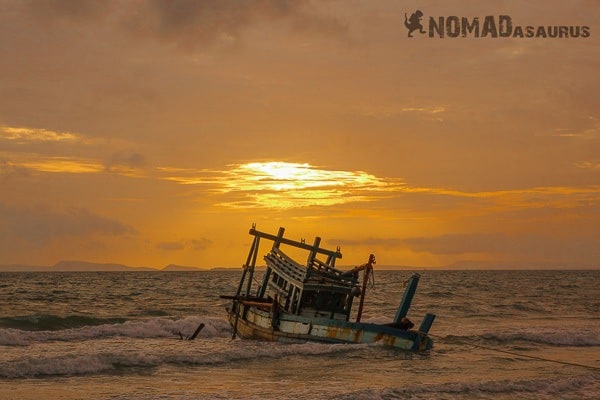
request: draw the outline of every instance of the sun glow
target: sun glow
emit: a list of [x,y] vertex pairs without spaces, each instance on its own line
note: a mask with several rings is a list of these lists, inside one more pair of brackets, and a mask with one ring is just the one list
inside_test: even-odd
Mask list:
[[305,163],[304,164],[281,162],[268,162],[264,163],[251,163],[240,165],[230,171],[234,174],[247,177],[247,181],[263,189],[279,191],[286,190],[298,190],[310,188],[329,187],[360,186],[361,184],[368,184],[381,183],[379,179],[374,176],[361,171],[336,171],[320,169],[309,164]]
[[265,163],[250,163],[240,166],[240,170],[245,170],[251,172],[255,172],[257,177],[261,178],[267,176],[275,179],[286,180],[306,180],[315,179],[313,178],[319,174],[314,171],[311,171],[311,167],[308,163],[298,164],[282,162],[267,162]]
[[385,180],[363,171],[330,170],[317,167],[307,163],[293,163],[277,161],[255,162],[231,165],[224,171],[211,171],[205,170],[189,171],[189,175],[180,170],[162,169],[166,172],[177,172],[177,176],[170,176],[165,179],[184,184],[206,185],[214,191],[229,198],[218,205],[234,208],[250,208],[254,207],[284,209],[312,206],[328,206],[353,202],[363,202],[382,197],[383,193],[391,191],[400,183],[389,180]]
[[227,165],[226,169],[219,171],[206,169],[158,168],[160,174],[169,174],[160,178],[186,185],[196,185],[220,198],[213,204],[223,207],[241,209],[255,208],[288,209],[315,206],[331,206],[352,203],[364,203],[377,201],[392,197],[425,195],[429,197],[442,197],[469,200],[469,209],[471,213],[487,214],[507,210],[539,208],[550,206],[561,208],[571,208],[586,204],[597,204],[600,188],[596,186],[576,187],[544,187],[495,191],[467,192],[449,188],[409,186],[400,178],[381,177],[362,171],[332,170],[314,166],[308,163],[293,163],[277,161]]
[[235,201],[223,204],[232,207],[240,206],[248,207],[248,198],[253,206],[272,208],[293,208],[311,206],[328,206],[360,201],[368,201],[369,197],[365,192],[381,191],[389,185],[381,179],[362,171],[329,170],[316,167],[306,163],[293,163],[275,161],[271,162],[256,162],[238,165],[227,172],[228,178],[223,183],[222,191],[227,193],[246,192],[245,201],[239,203]]

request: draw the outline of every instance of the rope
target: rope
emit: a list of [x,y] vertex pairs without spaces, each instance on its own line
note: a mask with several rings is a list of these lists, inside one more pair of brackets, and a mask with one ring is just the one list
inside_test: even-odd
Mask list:
[[369,286],[373,289],[375,289],[374,268],[373,270],[372,268],[368,274],[367,278]]
[[[597,371],[600,371],[600,367],[593,366],[577,363],[557,360],[536,356],[524,354],[506,350],[499,349],[487,346],[480,345],[462,340],[458,340],[465,345],[469,345],[474,347],[497,352],[511,355],[520,357],[533,359],[541,361],[549,362],[566,365],[579,367]],[[442,337],[437,335],[428,334],[428,335],[437,338],[442,339]]]

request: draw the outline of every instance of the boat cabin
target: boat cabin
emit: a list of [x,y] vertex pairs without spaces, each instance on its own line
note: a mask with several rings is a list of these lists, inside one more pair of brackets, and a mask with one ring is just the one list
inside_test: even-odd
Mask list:
[[[253,226],[249,233],[255,237],[243,272],[236,296],[266,304],[278,304],[277,309],[290,314],[315,318],[322,318],[349,321],[353,298],[362,292],[357,285],[358,281],[358,273],[354,271],[342,271],[335,268],[335,260],[342,257],[339,247],[334,251],[320,248],[320,237],[315,238],[314,244],[310,245],[302,241],[291,240],[283,237],[284,229],[280,228],[277,236],[258,231]],[[264,256],[266,263],[266,269],[261,283],[253,294],[252,285],[254,268],[261,238],[273,241],[272,249]],[[280,248],[281,244],[308,251],[307,265],[301,265],[283,252]],[[246,294],[242,293],[244,282],[247,282]]]
[[358,292],[355,288],[358,279],[357,274],[346,274],[331,265],[316,258],[309,259],[309,264],[305,266],[300,265],[289,257],[278,248],[274,248],[264,257],[267,265],[261,288],[258,295],[259,298],[278,302],[281,308],[287,313],[314,318],[325,318],[349,321],[354,294]]

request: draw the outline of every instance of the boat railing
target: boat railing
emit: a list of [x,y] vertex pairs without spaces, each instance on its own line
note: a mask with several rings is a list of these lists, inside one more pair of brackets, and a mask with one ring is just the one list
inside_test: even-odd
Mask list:
[[265,260],[270,263],[277,267],[278,270],[284,273],[287,277],[297,281],[299,283],[304,282],[306,278],[307,272],[306,268],[302,267],[278,248],[272,248],[270,252],[265,256]]
[[343,276],[343,271],[340,270],[316,258],[315,257],[309,265],[309,268],[317,271],[324,275],[328,276],[331,278],[338,280],[350,280]]

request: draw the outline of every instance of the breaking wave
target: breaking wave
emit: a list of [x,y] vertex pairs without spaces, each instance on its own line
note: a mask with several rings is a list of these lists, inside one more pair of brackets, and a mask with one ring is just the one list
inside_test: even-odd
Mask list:
[[[225,319],[206,317],[189,317],[177,320],[165,318],[158,318],[134,320],[114,319],[99,319],[83,317],[70,317],[42,316],[42,318],[32,316],[30,317],[4,318],[10,328],[0,328],[0,345],[11,346],[26,346],[36,343],[55,341],[78,341],[119,336],[133,338],[153,338],[178,337],[180,332],[184,336],[190,336],[201,322],[205,323],[205,327],[200,334],[205,337],[227,337],[231,332],[229,324]],[[38,329],[18,329],[24,325],[29,328],[33,325]],[[58,327],[70,324],[76,326],[68,329]],[[50,325],[47,330],[42,330],[42,326]]]
[[[93,344],[84,343],[71,349],[68,354],[47,354],[43,351],[35,352],[19,359],[0,363],[0,378],[14,379],[109,374],[122,374],[126,372],[141,373],[166,365],[191,366],[208,366],[238,364],[247,361],[259,361],[264,360],[295,357],[320,357],[326,354],[338,355],[356,351],[361,348],[368,349],[368,345],[323,344],[319,343],[289,344],[275,344],[267,342],[244,341],[241,347],[237,341],[221,338],[205,338],[190,342],[177,340],[145,342],[137,345],[129,341],[126,346],[117,346],[104,343]],[[211,341],[210,345],[205,341]]]
[[38,331],[51,330],[49,331],[77,328],[85,326],[96,326],[100,325],[126,322],[125,318],[96,318],[76,315],[63,317],[52,315],[37,315],[33,315],[10,317],[0,318],[0,327],[5,328],[11,328],[28,331]]

